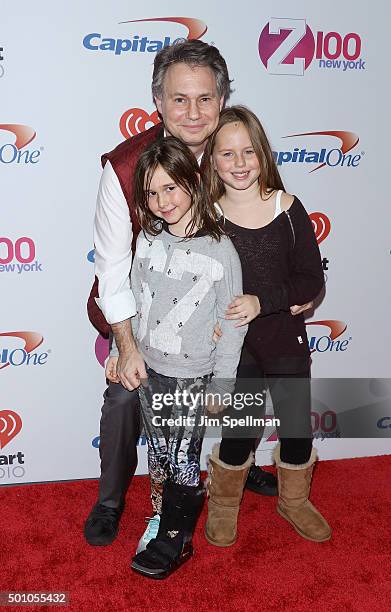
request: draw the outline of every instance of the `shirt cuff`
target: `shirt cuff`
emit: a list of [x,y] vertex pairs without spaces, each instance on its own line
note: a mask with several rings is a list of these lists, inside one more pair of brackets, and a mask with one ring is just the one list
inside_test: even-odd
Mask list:
[[106,320],[110,324],[117,323],[133,317],[137,312],[135,300],[132,292],[129,290],[118,294],[106,297],[95,298],[96,303],[101,310]]

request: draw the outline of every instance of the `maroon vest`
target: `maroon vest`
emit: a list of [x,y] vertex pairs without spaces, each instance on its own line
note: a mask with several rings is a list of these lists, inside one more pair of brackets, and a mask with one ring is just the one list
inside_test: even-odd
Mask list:
[[[129,208],[130,220],[132,224],[133,235],[132,248],[134,253],[136,241],[140,228],[133,203],[133,178],[135,167],[139,157],[149,144],[163,136],[163,127],[161,123],[121,143],[112,151],[102,156],[101,160],[103,168],[109,160],[118,178],[121,187]],[[95,281],[92,287],[87,304],[87,310],[90,321],[103,337],[108,337],[110,326],[105,319],[104,315],[97,305],[94,298],[98,296],[98,280],[95,276]]]

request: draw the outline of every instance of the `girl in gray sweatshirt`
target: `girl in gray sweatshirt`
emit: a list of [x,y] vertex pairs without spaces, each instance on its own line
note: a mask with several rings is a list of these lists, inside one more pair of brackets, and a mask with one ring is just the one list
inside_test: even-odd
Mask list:
[[[234,297],[242,294],[242,274],[239,258],[229,238],[224,235],[201,179],[196,159],[186,145],[171,137],[153,143],[140,157],[135,172],[135,205],[142,230],[139,235],[131,275],[131,288],[136,301],[137,313],[131,322],[139,350],[144,358],[148,377],[139,388],[141,411],[148,444],[148,464],[154,492],[152,498],[155,514],[161,516],[157,537],[133,558],[132,569],[150,578],[165,578],[193,555],[192,536],[197,518],[203,502],[203,489],[200,485],[200,454],[205,425],[205,411],[217,412],[234,390],[236,372],[247,327],[225,319],[224,313]],[[220,323],[223,333],[217,345],[212,340],[215,322]]]

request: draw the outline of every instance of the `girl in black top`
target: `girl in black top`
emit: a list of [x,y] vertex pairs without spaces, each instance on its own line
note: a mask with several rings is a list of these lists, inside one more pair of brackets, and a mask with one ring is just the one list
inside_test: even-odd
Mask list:
[[[318,542],[330,539],[331,531],[326,521],[308,500],[313,467],[316,460],[316,451],[312,447],[310,378],[310,353],[302,312],[321,290],[324,283],[320,254],[310,219],[299,199],[286,193],[266,135],[257,117],[245,107],[235,106],[222,111],[217,129],[210,139],[205,154],[209,160],[207,179],[212,198],[221,214],[226,231],[237,249],[243,269],[243,296],[237,296],[227,311],[226,318],[238,320],[237,326],[249,324],[245,345],[269,387],[275,415],[280,420],[279,441],[274,453],[279,483],[279,496],[277,510],[305,538]],[[214,448],[210,460],[211,474],[208,481],[209,507],[206,535],[209,542],[221,546],[229,546],[235,542],[237,515],[254,445],[254,438],[225,426],[221,445]],[[248,370],[243,360],[237,378],[248,376]],[[243,381],[238,380],[239,389],[243,391]]]

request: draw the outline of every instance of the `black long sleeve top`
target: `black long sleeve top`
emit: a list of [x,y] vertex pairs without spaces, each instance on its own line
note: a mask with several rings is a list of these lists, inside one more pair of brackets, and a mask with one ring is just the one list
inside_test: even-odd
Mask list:
[[243,275],[243,293],[258,296],[261,306],[261,314],[250,323],[245,342],[250,351],[266,370],[283,374],[303,372],[309,367],[309,350],[303,315],[292,316],[290,306],[304,304],[316,298],[324,284],[324,277],[319,249],[316,240],[311,221],[299,199],[296,196],[289,210],[280,214],[270,224],[258,229],[247,229],[225,220],[225,229],[233,242],[241,260]]

